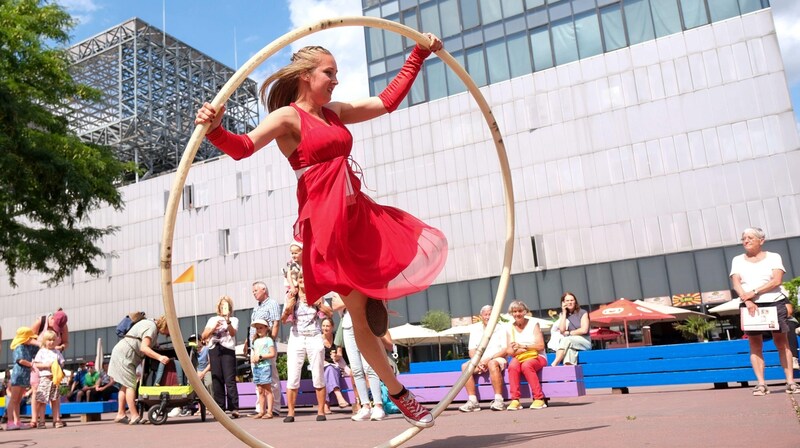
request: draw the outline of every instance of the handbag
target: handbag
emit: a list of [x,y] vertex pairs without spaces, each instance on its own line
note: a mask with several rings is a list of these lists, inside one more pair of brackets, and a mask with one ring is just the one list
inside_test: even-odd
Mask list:
[[[518,362],[522,363],[530,359],[538,357],[538,350],[532,349],[514,356]],[[516,331],[511,327],[512,342],[515,342],[515,335]]]
[[779,331],[779,327],[777,309],[775,306],[769,306],[767,307],[759,307],[756,311],[755,315],[751,316],[747,308],[745,307],[740,308],[741,324],[741,329],[744,331]]

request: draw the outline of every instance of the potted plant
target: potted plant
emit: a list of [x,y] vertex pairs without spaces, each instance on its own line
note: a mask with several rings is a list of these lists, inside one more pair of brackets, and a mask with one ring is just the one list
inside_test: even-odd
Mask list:
[[693,337],[697,338],[697,341],[702,342],[706,341],[705,336],[707,332],[715,327],[715,323],[705,319],[701,316],[690,316],[682,323],[674,323],[673,326],[676,330],[680,331],[685,338],[689,339]]

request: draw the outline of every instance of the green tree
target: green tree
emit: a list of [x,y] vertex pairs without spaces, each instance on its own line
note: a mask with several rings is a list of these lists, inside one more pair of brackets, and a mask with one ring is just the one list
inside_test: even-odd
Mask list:
[[445,330],[451,327],[452,323],[451,316],[446,312],[439,310],[429,310],[423,317],[421,321],[422,326],[438,332]]
[[0,261],[5,265],[12,286],[16,286],[15,277],[19,271],[38,271],[47,275],[47,285],[57,284],[78,267],[95,276],[101,272],[94,264],[103,253],[96,243],[103,237],[116,231],[115,227],[92,227],[88,221],[89,212],[105,204],[119,210],[124,205],[115,184],[125,173],[127,166],[116,159],[109,148],[84,143],[68,129],[67,115],[71,104],[95,101],[100,97],[99,92],[74,81],[69,72],[70,62],[65,49],[73,20],[62,8],[47,1],[27,0],[0,0]]
[[800,277],[795,277],[794,279],[784,282],[782,286],[787,290],[788,294],[788,300],[793,306],[794,315],[800,315],[800,311],[798,308],[798,287],[800,287]]
[[686,339],[695,338],[700,342],[704,341],[706,333],[715,327],[715,323],[700,316],[690,316],[682,323],[677,323],[673,324],[674,328],[682,333]]

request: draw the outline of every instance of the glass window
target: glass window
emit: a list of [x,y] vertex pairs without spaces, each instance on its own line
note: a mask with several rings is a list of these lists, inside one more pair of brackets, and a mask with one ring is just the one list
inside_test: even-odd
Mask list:
[[376,62],[369,65],[369,76],[374,76],[384,74],[386,70],[385,63],[386,62],[382,60],[377,62]]
[[[417,19],[416,9],[404,12],[402,16],[402,23],[409,27],[419,31],[419,23]],[[407,38],[403,38],[405,48],[415,45],[417,43],[412,39]]]
[[573,0],[572,3],[573,14],[577,15],[579,13],[586,11],[595,9],[595,0]]
[[593,10],[583,13],[575,17],[575,29],[580,57],[584,58],[599,54],[603,52],[598,17]]
[[703,0],[681,0],[681,7],[683,14],[686,29],[691,29],[708,23],[708,18]]
[[445,66],[441,59],[431,59],[425,63],[425,77],[428,81],[428,100],[433,100],[446,97],[447,95],[447,85],[444,74]]
[[469,29],[478,26],[480,23],[480,18],[478,10],[478,5],[477,0],[460,0],[461,12],[462,17],[463,29]]
[[380,7],[376,7],[371,9],[364,11],[364,15],[370,17],[376,17],[380,18],[381,17],[380,12]]
[[649,0],[629,0],[624,3],[625,22],[627,26],[630,45],[634,45],[645,41],[654,39],[654,35],[653,24],[650,11]]
[[405,62],[405,58],[404,54],[398,54],[398,55],[390,57],[386,59],[386,71],[390,72],[399,70]]
[[400,0],[400,10],[404,10],[415,7],[417,4],[417,0]]
[[453,37],[444,40],[444,48],[449,52],[451,52],[463,49],[462,37],[460,35]]
[[498,23],[490,26],[484,27],[484,42],[490,41],[504,36],[504,29],[502,23]]
[[483,35],[480,29],[467,33],[465,33],[463,37],[464,39],[464,47],[473,47],[479,45],[483,42]]
[[737,16],[740,14],[739,9],[738,0],[708,0],[709,10],[712,22],[714,22]]
[[384,89],[388,84],[385,76],[378,76],[378,77],[371,79],[371,86],[372,96],[376,95]]
[[537,71],[553,67],[553,62],[549,32],[546,26],[532,30],[530,38],[533,57],[534,69]]
[[503,17],[508,18],[520,14],[524,11],[524,7],[523,0],[502,0],[502,5]]
[[510,75],[508,61],[508,57],[505,44],[503,40],[499,40],[486,44],[486,57],[490,83],[495,83],[509,79]]
[[525,16],[520,16],[510,20],[505,21],[505,29],[507,35],[513,34],[527,29],[526,25]]
[[440,4],[440,16],[442,19],[442,33],[441,38],[449,37],[460,33],[461,29],[458,12],[458,8],[456,0],[443,0]]
[[539,7],[544,5],[545,1],[546,0],[526,0],[526,7],[527,9],[531,9]]
[[384,40],[386,55],[391,55],[403,52],[403,44],[401,35],[394,32],[384,31]]
[[547,10],[541,10],[527,14],[527,19],[528,27],[532,29],[540,26],[545,25],[549,22]]
[[744,14],[762,9],[762,0],[739,0],[740,9],[742,14]]
[[482,19],[482,23],[485,25],[496,21],[502,19],[501,7],[501,3],[497,0],[480,0]]
[[384,58],[385,54],[383,48],[383,43],[382,30],[375,28],[366,28],[367,36],[367,40],[369,44],[368,53],[369,51],[369,60],[373,61]]
[[384,4],[381,8],[381,13],[383,17],[386,17],[390,15],[395,14],[399,11],[399,7],[397,2],[396,1],[392,1]]
[[624,29],[623,21],[619,4],[615,4],[604,8],[600,11],[606,51],[612,51],[626,46],[627,44]]
[[565,4],[553,6],[549,8],[550,21],[555,21],[562,18],[567,17],[571,15],[571,8],[569,3],[565,3]]
[[487,85],[487,77],[485,72],[486,66],[482,48],[479,47],[467,50],[466,57],[467,66],[466,69],[474,81],[479,87]]
[[679,12],[676,0],[660,0],[651,3],[656,37],[660,37],[680,32],[682,31]]
[[[446,75],[448,91],[448,95],[452,95],[466,91],[466,87],[463,82],[456,74],[453,70],[446,70]],[[451,56],[463,67],[464,65],[464,56],[462,52],[451,54]]]
[[508,38],[507,43],[510,65],[510,77],[513,78],[532,73],[532,66],[528,43],[527,35],[523,33]]
[[574,61],[578,59],[578,55],[574,23],[569,17],[552,23],[552,36],[553,48],[555,56],[556,66]]
[[421,31],[433,33],[438,36],[441,36],[441,32],[439,22],[439,15],[436,3],[431,3],[420,7],[420,14],[422,25]]
[[[415,80],[409,93],[408,100],[412,105],[420,103],[425,101],[425,84],[426,80],[430,83],[429,79],[421,76]],[[437,65],[443,65],[439,59],[435,60],[440,63]]]

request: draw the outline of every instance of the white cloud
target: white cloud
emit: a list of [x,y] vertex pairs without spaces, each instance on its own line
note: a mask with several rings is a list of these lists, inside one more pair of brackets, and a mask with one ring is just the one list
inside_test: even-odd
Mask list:
[[100,9],[94,0],[57,0],[57,3],[69,12],[71,16],[81,24],[84,25],[91,22],[94,17],[94,13]]
[[[306,45],[320,45],[331,51],[337,61],[339,84],[334,92],[334,100],[345,101],[353,100],[369,96],[368,76],[364,35],[364,27],[343,27],[319,32],[292,43],[293,52]],[[290,19],[294,28],[315,23],[321,20],[344,16],[362,16],[361,0],[289,0]]]

